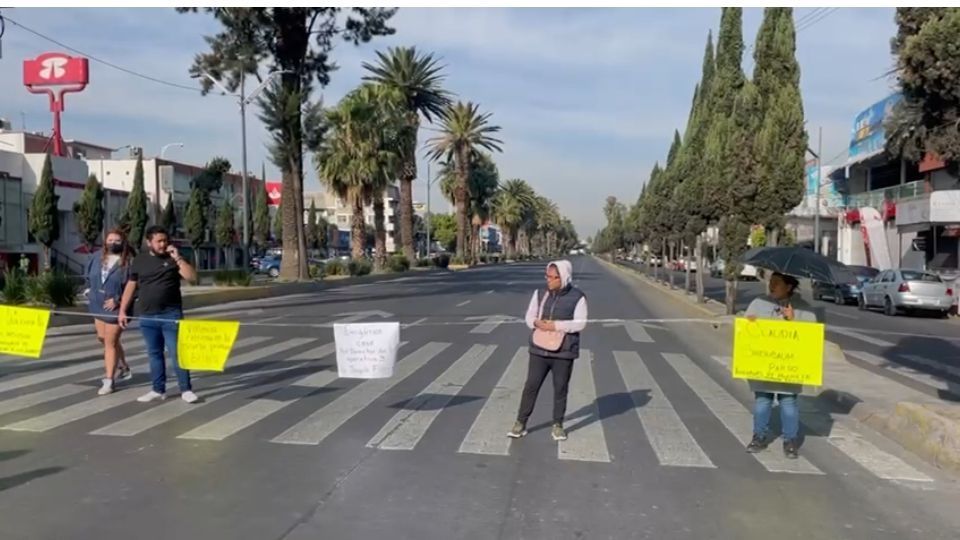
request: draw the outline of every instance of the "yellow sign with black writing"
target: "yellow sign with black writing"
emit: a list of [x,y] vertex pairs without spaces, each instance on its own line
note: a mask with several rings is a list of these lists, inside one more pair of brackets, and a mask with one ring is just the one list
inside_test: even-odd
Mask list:
[[820,323],[759,319],[752,321],[742,318],[737,318],[735,324],[732,370],[734,378],[762,381],[822,386],[825,327]]
[[202,371],[215,371],[222,372],[237,336],[240,322],[232,321],[181,320],[179,324],[177,352],[179,365],[182,369]]
[[4,354],[34,358],[40,358],[49,321],[51,315],[49,310],[8,306],[0,306],[0,354]]

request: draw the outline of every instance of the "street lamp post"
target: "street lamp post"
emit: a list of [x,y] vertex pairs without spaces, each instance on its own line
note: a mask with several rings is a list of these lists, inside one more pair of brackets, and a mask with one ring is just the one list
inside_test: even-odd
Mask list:
[[820,215],[822,175],[822,127],[820,127],[818,137],[818,147],[816,152],[809,148],[806,150],[816,158],[816,164],[817,170],[815,186],[815,204],[814,227],[814,249],[815,253],[820,254]]
[[223,94],[237,98],[241,119],[241,138],[242,150],[241,154],[242,180],[242,220],[243,242],[242,251],[244,268],[249,268],[249,249],[250,241],[249,218],[249,197],[247,157],[246,116],[246,106],[251,103],[262,92],[275,76],[291,72],[287,70],[280,70],[269,73],[257,87],[247,96],[245,92],[245,74],[240,76],[239,94],[233,93],[226,88],[215,78],[205,71],[195,77],[202,76],[208,79],[220,89]]
[[431,196],[432,186],[434,182],[434,178],[431,177],[430,166],[431,162],[427,161],[427,189],[426,226],[427,258],[429,259],[432,253],[431,228],[432,223],[431,204]]
[[171,147],[175,147],[182,148],[185,146],[182,142],[173,142],[175,143],[170,143],[163,146],[162,146],[160,154],[160,158],[163,159],[165,155],[166,150]]

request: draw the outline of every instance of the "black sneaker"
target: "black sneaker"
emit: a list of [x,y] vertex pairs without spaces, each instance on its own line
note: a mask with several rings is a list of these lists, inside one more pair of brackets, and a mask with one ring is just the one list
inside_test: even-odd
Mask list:
[[783,449],[785,457],[789,459],[798,459],[798,446],[795,440],[785,440],[783,444]]
[[758,435],[754,435],[751,441],[746,448],[747,453],[757,453],[764,450],[768,447],[769,443],[766,438]]

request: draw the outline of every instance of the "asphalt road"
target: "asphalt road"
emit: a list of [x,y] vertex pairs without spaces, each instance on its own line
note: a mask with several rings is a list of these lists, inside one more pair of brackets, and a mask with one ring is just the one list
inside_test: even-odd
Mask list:
[[[742,451],[750,432],[749,395],[705,353],[706,335],[676,334],[668,322],[592,324],[584,335],[584,354],[576,363],[566,423],[571,438],[558,446],[549,436],[551,382],[545,384],[526,439],[510,442],[503,436],[513,422],[525,368],[526,329],[507,317],[521,317],[534,288],[543,284],[541,265],[510,265],[447,274],[411,275],[380,283],[199,310],[190,315],[240,320],[245,323],[225,373],[197,376],[194,386],[205,402],[188,407],[175,398],[150,406],[134,402],[148,380],[136,333],[125,336],[135,370],[133,384],[108,397],[96,397],[99,373],[95,340],[89,336],[52,337],[41,361],[0,360],[0,518],[3,539],[97,539],[133,535],[141,539],[467,539],[515,538],[788,539],[955,539],[959,524],[960,485],[888,441],[847,421],[825,419],[808,399],[802,404],[807,431],[799,461],[783,460],[778,442],[756,457]],[[338,321],[398,320],[404,324],[399,364],[392,379],[365,381],[337,379],[328,323]],[[576,283],[588,294],[591,318],[637,321],[682,316],[657,293],[629,283],[590,258],[576,258]]]
[[[824,312],[830,339],[840,345],[847,353],[847,358],[867,369],[894,379],[929,394],[956,401],[960,399],[960,319],[954,318],[948,320],[922,315],[899,315],[891,318],[878,311],[861,311],[854,305],[835,305],[831,300],[813,301],[810,290],[800,290],[806,299]],[[764,293],[764,283],[757,281],[742,281],[738,283],[737,311],[745,310],[750,301]],[[725,298],[725,281],[704,275],[705,296],[722,303]],[[683,289],[685,277],[684,272],[673,272],[675,286]],[[630,263],[620,263],[643,272],[643,266]],[[695,289],[693,273],[691,274],[691,290]]]

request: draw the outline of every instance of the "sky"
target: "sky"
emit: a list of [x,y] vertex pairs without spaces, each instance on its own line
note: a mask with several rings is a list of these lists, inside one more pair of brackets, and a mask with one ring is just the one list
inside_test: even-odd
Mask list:
[[[700,72],[707,32],[719,26],[720,8],[510,9],[404,8],[391,21],[397,33],[357,47],[342,41],[331,55],[339,66],[328,86],[315,94],[330,106],[362,81],[364,61],[374,61],[376,51],[391,46],[413,46],[438,55],[445,66],[445,86],[461,100],[476,102],[502,130],[503,152],[495,157],[502,179],[523,178],[543,195],[555,201],[585,239],[603,226],[602,205],[609,194],[629,203],[635,201],[655,162],[663,162],[675,129],[683,129]],[[63,136],[117,148],[127,144],[143,147],[146,156],[156,156],[165,144],[182,141],[183,148],[168,148],[166,158],[198,164],[223,155],[239,170],[241,159],[240,118],[236,102],[227,97],[166,86],[91,61],[91,83],[83,93],[67,95]],[[893,8],[838,9],[798,32],[797,47],[805,112],[814,149],[822,126],[824,163],[843,161],[855,114],[894,91],[894,81],[887,74],[894,65],[888,44],[896,29]],[[217,33],[218,23],[208,14],[178,14],[172,9],[130,8],[36,9],[3,9],[4,16],[94,57],[157,79],[200,88],[187,74],[195,54],[208,50],[203,36]],[[52,124],[45,97],[28,93],[21,83],[22,60],[49,51],[69,52],[8,22],[0,59],[0,116],[31,131],[49,131]],[[252,107],[247,113],[248,169],[258,172],[265,163],[268,180],[279,180],[278,169],[267,161],[268,136]],[[763,14],[760,8],[744,8],[745,72],[752,73],[752,45]],[[426,162],[421,160],[414,194],[417,201],[426,201]],[[449,211],[435,184],[432,195],[435,211]],[[306,190],[320,188],[310,159]],[[793,16],[800,21],[814,8],[798,8]],[[433,134],[422,129],[421,142]]]

